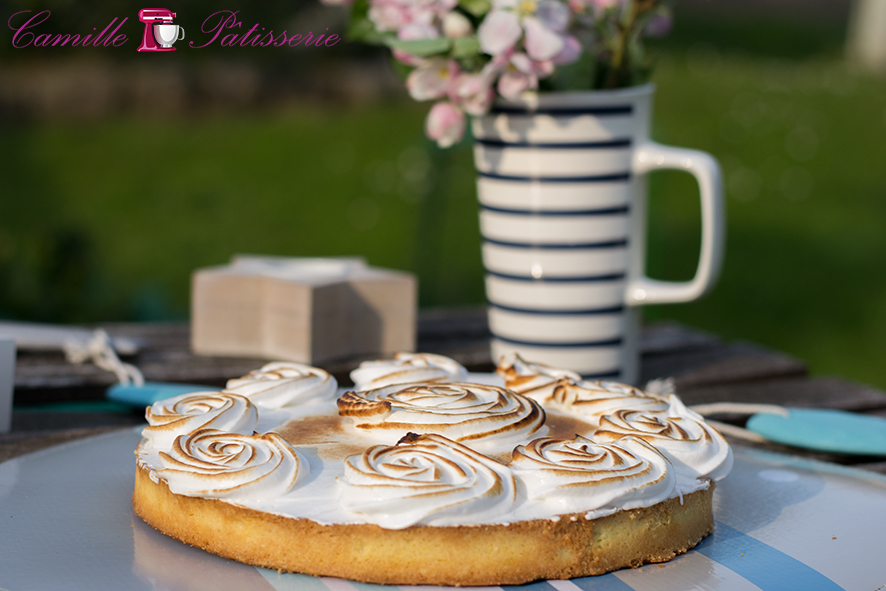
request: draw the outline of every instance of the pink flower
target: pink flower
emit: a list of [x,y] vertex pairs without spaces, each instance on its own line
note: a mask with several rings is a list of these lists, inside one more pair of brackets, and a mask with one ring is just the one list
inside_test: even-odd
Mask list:
[[513,11],[493,10],[486,17],[478,28],[478,36],[483,52],[493,56],[498,56],[512,50],[522,35],[522,28],[518,17]]
[[466,113],[476,116],[487,113],[492,102],[495,94],[491,86],[491,80],[481,72],[480,74],[472,74],[462,73],[455,78],[450,88],[450,99],[462,108]]
[[396,49],[392,49],[392,54],[399,62],[412,67],[417,67],[421,65],[424,61],[422,57],[415,56],[404,51]]
[[507,57],[498,82],[498,91],[505,99],[516,100],[525,92],[538,89],[538,79],[546,77],[553,73],[554,66],[552,61],[535,61],[525,54],[521,53],[515,53]]
[[442,27],[444,35],[449,38],[457,38],[469,36],[473,33],[473,27],[468,19],[462,13],[455,11],[451,11],[444,16],[442,20]]
[[415,40],[434,39],[440,37],[440,30],[434,24],[422,22],[412,22],[401,27],[397,33],[398,38],[402,40]]
[[459,67],[456,61],[443,58],[435,58],[424,61],[410,73],[407,79],[407,88],[410,95],[413,99],[420,101],[438,99],[447,94],[453,81],[459,73]]
[[593,4],[593,0],[568,0],[568,3],[572,11],[577,14],[583,14],[590,11]]
[[560,53],[552,59],[553,65],[565,65],[573,63],[579,59],[583,50],[581,44],[577,38],[573,36],[564,37],[564,46]]
[[383,32],[396,31],[409,22],[409,16],[402,5],[398,2],[390,0],[377,0],[372,2],[368,13],[368,17],[375,25],[378,30]]
[[[399,37],[402,29],[409,27],[417,28],[423,32],[421,36],[416,37],[414,32],[408,34],[408,38],[432,38],[439,37],[442,18],[457,5],[457,0],[370,0],[370,7],[368,13],[369,18],[380,32],[397,32]],[[433,36],[426,36],[430,27],[434,32]]]
[[437,142],[438,146],[442,148],[447,148],[453,145],[463,137],[465,129],[465,115],[463,111],[448,101],[435,103],[431,109],[426,120],[425,128],[426,134],[429,138]]
[[643,34],[649,37],[662,37],[669,33],[673,25],[673,20],[671,14],[668,12],[656,12],[649,20],[646,24],[643,30]]
[[478,29],[478,37],[483,51],[496,57],[512,50],[523,35],[526,52],[533,60],[543,61],[552,59],[563,51],[565,44],[565,33],[569,24],[570,12],[566,4],[558,0],[521,0],[518,5],[512,0],[494,0],[493,10],[488,14]]
[[489,67],[489,63],[480,73],[471,73],[461,72],[457,61],[444,58],[432,58],[421,62],[419,66],[410,73],[407,79],[407,88],[412,98],[419,101],[437,99],[447,96],[451,103],[470,115],[480,115],[487,112],[494,97],[492,86],[495,77],[501,72],[502,68]]
[[604,12],[623,7],[629,0],[568,0],[569,6],[581,22],[587,26],[593,27],[596,19],[604,18]]
[[612,8],[619,7],[627,3],[625,0],[590,0],[590,3],[594,6],[597,11],[603,11]]

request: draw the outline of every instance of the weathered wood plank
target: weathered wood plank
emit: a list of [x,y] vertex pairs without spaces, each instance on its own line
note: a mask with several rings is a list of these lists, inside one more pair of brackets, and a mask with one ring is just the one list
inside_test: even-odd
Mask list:
[[644,327],[642,332],[640,346],[641,354],[645,357],[691,350],[695,350],[712,347],[722,346],[722,341],[712,334],[672,322],[665,321]]
[[886,408],[886,393],[878,389],[839,378],[827,377],[823,378],[789,378],[731,383],[694,388],[681,389],[678,384],[677,393],[687,405],[720,402],[731,402],[761,404],[776,404],[784,406],[808,408],[815,407],[861,412]]

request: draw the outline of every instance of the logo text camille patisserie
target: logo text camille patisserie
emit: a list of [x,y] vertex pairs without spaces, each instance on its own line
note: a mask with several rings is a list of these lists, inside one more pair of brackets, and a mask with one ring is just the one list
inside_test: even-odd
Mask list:
[[[239,11],[222,10],[214,13],[205,19],[200,31],[213,35],[211,39],[201,45],[192,41],[188,44],[193,48],[202,48],[212,45],[221,37],[219,45],[230,47],[238,46],[243,47],[266,47],[270,46],[279,47],[284,46],[295,47],[299,45],[320,47],[324,46],[330,47],[336,44],[341,38],[336,34],[329,34],[323,33],[316,37],[310,32],[304,35],[296,33],[289,35],[285,29],[277,35],[273,30],[269,30],[265,33],[266,28],[257,23],[243,33],[242,23],[238,18]],[[227,28],[228,34],[222,35]]]
[[[45,22],[52,13],[48,10],[44,10],[29,17],[25,16],[17,18],[22,15],[33,12],[25,9],[14,14],[8,19],[8,26],[15,31],[12,40],[12,45],[17,48],[24,48],[29,46],[40,47],[62,46],[83,47],[91,46],[96,47],[118,47],[126,43],[128,39],[126,35],[118,32],[120,28],[129,18],[125,16],[112,31],[111,29],[119,19],[115,17],[99,34],[89,33],[84,35],[63,33],[36,33],[30,30]],[[22,17],[28,19],[18,26],[14,25],[14,21],[19,21]],[[97,27],[93,27],[93,31],[97,31]]]
[[[239,11],[222,10],[209,15],[204,21],[200,31],[211,36],[206,40],[190,41],[189,46],[195,49],[208,47],[214,44],[227,47],[331,47],[340,41],[339,34],[324,32],[317,35],[310,31],[304,34],[298,33],[289,34],[286,29],[278,32],[256,23],[247,31],[239,17]],[[92,32],[84,34],[72,33],[44,32],[42,26],[51,16],[51,10],[45,10],[35,13],[29,9],[13,13],[6,22],[13,31],[12,46],[19,49],[32,47],[121,47],[130,40],[121,29],[129,17],[115,17],[98,33],[98,27],[93,27]]]

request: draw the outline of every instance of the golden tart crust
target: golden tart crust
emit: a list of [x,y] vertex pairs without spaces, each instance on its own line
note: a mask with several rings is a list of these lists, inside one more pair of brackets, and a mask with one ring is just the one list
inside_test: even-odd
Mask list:
[[472,586],[519,584],[540,579],[562,579],[603,574],[616,569],[666,561],[688,550],[713,531],[712,500],[714,485],[643,508],[626,510],[588,521],[582,513],[513,523],[449,527],[415,526],[400,530],[385,529],[373,524],[346,524],[324,525],[308,519],[288,518],[217,500],[172,494],[164,481],[153,482],[145,466],[138,466],[132,505],[139,516],[162,533],[219,555],[253,565],[320,576],[331,576],[378,584],[422,584]]

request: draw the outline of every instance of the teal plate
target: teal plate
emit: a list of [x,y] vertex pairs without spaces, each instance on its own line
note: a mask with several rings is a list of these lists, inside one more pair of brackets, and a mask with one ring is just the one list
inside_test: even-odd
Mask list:
[[106,393],[107,398],[113,401],[135,407],[143,407],[151,405],[158,401],[184,394],[203,391],[216,391],[220,388],[210,386],[165,382],[145,382],[143,386],[125,385],[119,384],[109,387]]
[[756,414],[749,419],[746,428],[775,442],[798,447],[827,452],[857,455],[869,455],[886,456],[886,419],[836,410],[788,408],[790,415],[784,416],[773,414]]

